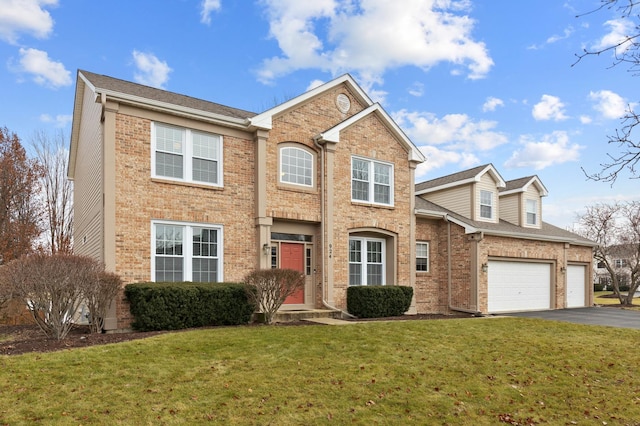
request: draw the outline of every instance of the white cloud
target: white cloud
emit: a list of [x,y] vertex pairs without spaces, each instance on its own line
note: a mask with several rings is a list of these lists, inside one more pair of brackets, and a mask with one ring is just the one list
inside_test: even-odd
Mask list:
[[161,61],[153,53],[145,53],[134,50],[132,54],[133,54],[135,64],[138,70],[134,74],[134,80],[138,83],[158,88],[164,88],[169,78],[169,74],[172,70],[165,61]]
[[583,147],[577,144],[571,144],[567,133],[563,131],[557,131],[550,134],[544,135],[540,140],[536,140],[531,136],[522,136],[520,142],[523,146],[522,150],[515,151],[509,159],[504,164],[506,168],[521,168],[530,167],[539,170],[543,169],[552,165],[578,160],[580,151]]
[[39,118],[41,122],[53,124],[55,127],[62,128],[67,126],[67,124],[71,123],[72,119],[72,115],[57,115],[54,117],[48,114],[41,114]]
[[627,109],[628,103],[620,95],[608,90],[601,90],[596,92],[590,92],[589,99],[595,102],[593,108],[601,114],[605,119],[618,119],[622,117]]
[[19,65],[20,63],[19,71],[32,74],[34,81],[41,85],[56,88],[72,85],[71,73],[67,70],[61,62],[55,62],[49,58],[47,52],[31,48],[27,49],[21,48],[19,51],[20,56]]
[[542,97],[540,102],[533,106],[532,114],[535,119],[541,121],[551,120],[558,121],[566,120],[568,118],[563,111],[565,106],[558,97],[544,94]]
[[220,10],[221,6],[220,0],[203,0],[201,3],[201,22],[205,24],[209,25],[211,21],[211,17],[210,16],[212,12]]
[[12,44],[16,43],[19,37],[19,34],[24,33],[40,39],[48,37],[52,30],[54,22],[49,13],[44,8],[57,6],[59,0],[0,0],[0,39]]
[[623,54],[625,50],[632,46],[632,42],[630,41],[624,42],[629,36],[636,33],[635,23],[629,19],[622,18],[620,19],[605,21],[604,25],[609,27],[610,31],[606,34],[596,43],[592,47],[592,51],[599,51],[610,48],[619,44],[621,45],[613,49],[613,53],[617,55]]
[[589,124],[593,121],[591,117],[586,115],[581,115],[579,118],[581,124]]
[[439,169],[451,164],[457,164],[458,167],[462,169],[466,169],[480,164],[480,161],[475,155],[471,153],[451,151],[452,150],[443,150],[433,146],[425,145],[418,147],[425,156],[426,161],[418,165],[416,171],[416,179],[419,180],[425,177],[428,172]]
[[316,80],[311,81],[309,85],[307,86],[306,91],[309,91],[324,84],[325,82],[321,80],[316,79]]
[[424,84],[419,82],[416,82],[409,88],[408,93],[411,95],[415,97],[422,97],[424,94]]
[[394,119],[407,133],[416,145],[446,145],[447,149],[466,152],[478,151],[487,151],[507,142],[507,138],[504,134],[494,130],[497,125],[495,121],[482,120],[475,121],[465,114],[448,114],[441,118],[437,118],[434,114],[421,112],[411,112],[403,110],[392,114]]
[[282,55],[266,59],[258,73],[259,80],[266,83],[299,69],[315,68],[337,74],[348,70],[357,73],[363,86],[380,83],[386,70],[407,66],[415,66],[426,70],[442,62],[453,64],[455,69],[465,68],[469,79],[483,78],[494,64],[484,43],[473,40],[471,35],[475,22],[465,13],[470,3],[459,1],[419,0],[405,0],[401,2],[391,2],[387,0],[319,0],[311,2],[296,0],[264,0],[270,23],[270,36],[278,42]]
[[494,111],[495,111],[498,106],[502,107],[504,104],[503,100],[493,97],[488,97],[484,104],[482,108],[483,112]]

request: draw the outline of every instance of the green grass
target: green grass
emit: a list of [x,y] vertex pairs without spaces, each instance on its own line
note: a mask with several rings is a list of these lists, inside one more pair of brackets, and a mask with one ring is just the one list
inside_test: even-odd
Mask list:
[[[612,298],[610,297],[602,297],[605,296],[611,295],[614,293],[611,291],[598,291],[594,293],[594,303],[600,305],[604,305],[617,304],[621,303],[617,297]],[[640,300],[634,297],[634,302],[633,300],[634,306],[632,307],[625,307],[625,309],[640,310]]]
[[580,325],[531,319],[489,318],[436,321],[374,322],[344,326],[279,326],[231,327],[164,334],[139,341],[52,353],[0,357],[0,424],[193,424],[206,423],[254,425],[377,424],[448,424],[481,425],[512,424],[635,424],[640,417],[639,331]]

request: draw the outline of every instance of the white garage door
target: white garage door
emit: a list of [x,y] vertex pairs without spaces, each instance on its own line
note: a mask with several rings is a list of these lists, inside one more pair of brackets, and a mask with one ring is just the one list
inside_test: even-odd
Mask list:
[[492,313],[514,311],[521,311],[551,309],[551,264],[542,263],[505,261],[488,261],[488,312]]
[[585,292],[585,281],[586,267],[579,265],[569,265],[567,268],[567,307],[583,307],[586,305],[585,301],[586,297]]

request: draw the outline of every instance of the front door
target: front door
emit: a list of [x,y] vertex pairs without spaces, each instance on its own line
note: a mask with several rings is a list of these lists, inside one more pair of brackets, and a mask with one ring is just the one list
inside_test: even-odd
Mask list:
[[[296,243],[281,243],[280,246],[281,255],[280,262],[280,267],[283,269],[291,269],[300,272],[304,274],[305,270],[304,244]],[[304,287],[285,299],[284,304],[305,304],[305,294]]]

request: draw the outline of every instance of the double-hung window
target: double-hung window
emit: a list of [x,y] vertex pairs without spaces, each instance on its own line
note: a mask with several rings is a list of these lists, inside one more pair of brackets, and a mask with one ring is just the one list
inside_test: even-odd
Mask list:
[[152,148],[153,152],[152,173],[154,177],[218,186],[222,186],[222,136],[210,133],[183,128],[160,123],[154,123],[152,129]]
[[384,285],[385,281],[384,277],[385,271],[384,258],[385,260],[385,242],[383,239],[363,238],[356,238],[354,237],[349,239],[349,285]]
[[352,157],[352,171],[351,175],[352,183],[352,200],[385,205],[393,205],[393,165],[388,163],[380,162],[357,157]]
[[416,271],[421,272],[429,272],[429,242],[417,242],[416,245]]
[[535,200],[527,199],[526,202],[526,221],[527,225],[537,225],[538,223],[537,217],[538,215],[537,211],[538,213],[537,201]]
[[491,191],[481,190],[480,193],[480,217],[484,219],[493,219],[493,194]]
[[152,227],[152,236],[154,243],[152,258],[152,277],[155,282],[179,282],[183,281],[204,282],[218,282],[222,280],[221,260],[222,238],[222,228],[208,225],[197,225],[167,222],[153,222]]
[[304,186],[309,187],[313,187],[313,155],[309,152],[301,148],[287,146],[280,149],[280,182],[284,183]]

